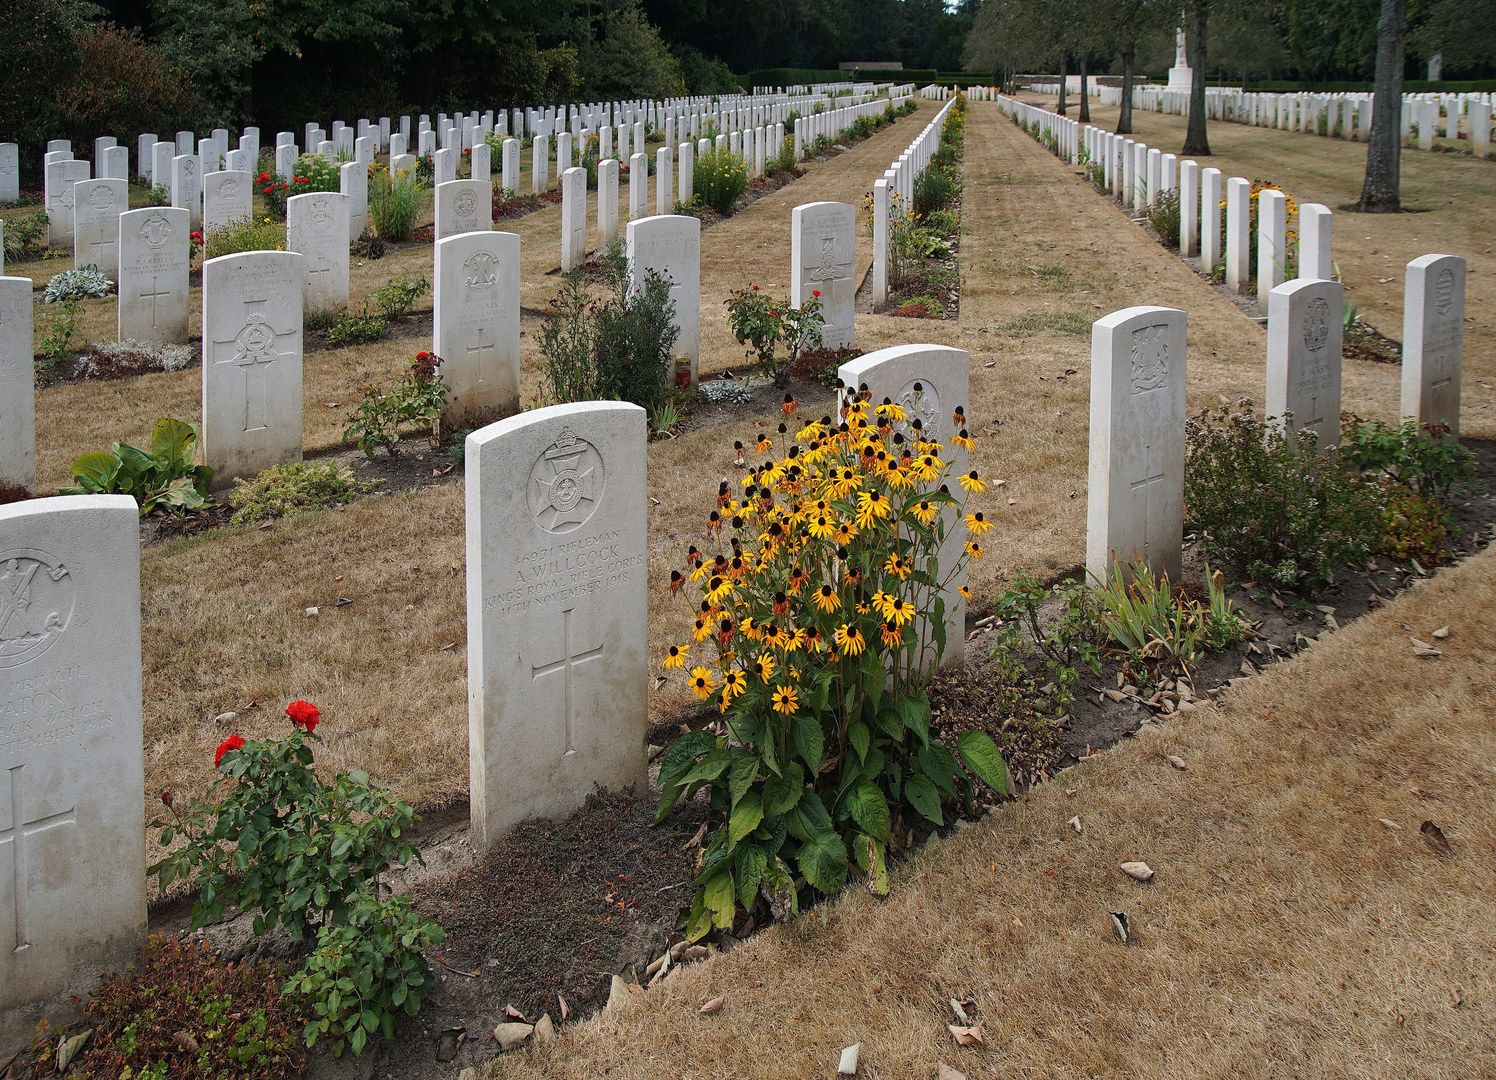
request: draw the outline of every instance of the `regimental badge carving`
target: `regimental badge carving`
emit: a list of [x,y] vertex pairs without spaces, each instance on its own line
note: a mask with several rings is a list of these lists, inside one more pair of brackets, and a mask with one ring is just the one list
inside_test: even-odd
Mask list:
[[471,190],[464,190],[459,193],[454,201],[454,208],[457,213],[465,218],[473,217],[476,211],[477,199]]
[[194,159],[188,158],[183,164],[183,171],[187,177],[191,178],[195,175],[196,169],[196,163]]
[[110,185],[97,185],[91,190],[89,198],[90,205],[97,211],[107,211],[115,205],[115,193]]
[[150,215],[142,224],[139,231],[140,238],[153,250],[158,249],[165,245],[174,234],[174,230],[165,216],[158,211]]
[[1328,301],[1322,298],[1314,298],[1307,303],[1303,323],[1303,337],[1305,348],[1312,353],[1325,348],[1330,334]]
[[232,199],[238,196],[239,182],[236,178],[229,177],[221,180],[218,189],[218,195],[224,199]]
[[1136,329],[1132,334],[1130,360],[1131,370],[1130,385],[1132,394],[1139,394],[1161,389],[1167,385],[1170,369],[1169,347],[1168,343],[1169,327],[1166,323]]
[[329,200],[322,198],[315,198],[310,206],[307,219],[309,227],[318,232],[326,232],[332,223],[333,217],[333,211]]
[[940,441],[937,436],[942,430],[941,419],[943,412],[936,386],[927,378],[908,381],[895,399],[904,411],[908,420],[894,423],[895,429],[907,438],[913,439],[912,421],[917,418],[921,421],[921,431],[926,438],[935,441]]
[[464,284],[468,295],[486,293],[497,284],[497,273],[498,257],[496,253],[489,251],[479,251],[470,256],[464,264]]
[[839,279],[847,276],[851,264],[837,261],[836,240],[834,236],[825,236],[820,239],[819,263],[811,269],[808,276],[813,282],[825,282]]
[[581,526],[592,516],[600,502],[604,488],[604,465],[600,454],[592,444],[580,438],[569,428],[565,428],[536,462],[530,476],[528,494],[530,507],[540,527],[551,533],[567,533]]
[[75,598],[73,580],[67,567],[56,558],[39,549],[15,548],[0,553],[0,669],[19,667],[36,659],[64,634],[71,620]]
[[1452,309],[1455,289],[1455,276],[1452,269],[1445,267],[1440,270],[1437,277],[1434,290],[1435,310],[1440,317],[1447,317]]

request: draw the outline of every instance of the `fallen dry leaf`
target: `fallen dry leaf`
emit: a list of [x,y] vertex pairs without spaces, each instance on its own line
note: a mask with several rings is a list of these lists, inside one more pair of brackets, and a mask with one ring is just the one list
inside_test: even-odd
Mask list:
[[940,1063],[936,1080],[967,1080],[965,1074],[943,1063]]
[[1447,639],[1450,635],[1451,629],[1448,624],[1432,632],[1432,637],[1438,640],[1442,640]]
[[493,1036],[499,1043],[502,1050],[508,1050],[523,1043],[530,1035],[533,1030],[533,1026],[525,1023],[500,1023],[493,1029]]
[[1420,831],[1429,846],[1442,855],[1447,855],[1452,853],[1451,847],[1441,828],[1431,820],[1425,820],[1421,826]]
[[1082,825],[1080,817],[1078,815],[1071,818],[1067,823],[1078,835],[1082,832]]
[[1129,938],[1130,924],[1128,916],[1126,912],[1109,912],[1111,917],[1114,929],[1122,942],[1126,944]]
[[1448,993],[1450,1000],[1451,1008],[1457,1008],[1462,1004],[1463,1000],[1460,990],[1454,986],[1449,986]]
[[570,1011],[568,1006],[563,996],[558,993],[558,1001],[562,1022],[566,1021],[569,1017]]
[[1148,882],[1155,873],[1145,862],[1128,862],[1120,865],[1120,869],[1129,876],[1140,882]]
[[856,1075],[860,1048],[860,1043],[843,1049],[841,1053],[837,1071],[838,1075]]
[[1185,760],[1175,755],[1170,755],[1166,757],[1170,765],[1177,769],[1182,771],[1187,770],[1188,766]]
[[1394,830],[1403,828],[1400,824],[1387,818],[1384,817],[1376,819],[1385,827]]
[[506,1004],[505,1011],[507,1017],[512,1020],[518,1021],[522,1023],[528,1023],[528,1018],[511,1004]]
[[1430,644],[1410,635],[1409,639],[1413,646],[1413,649],[1416,655],[1425,656],[1438,656],[1442,655],[1441,651]]
[[984,1045],[981,1023],[970,1026],[947,1025],[949,1031],[958,1046]]
[[699,1015],[707,1016],[716,1014],[721,1011],[725,1001],[725,997],[719,996],[709,1000],[701,1006],[698,1010]]
[[535,1026],[533,1034],[535,1042],[542,1045],[554,1041],[556,1034],[553,1023],[548,1013],[544,1013]]

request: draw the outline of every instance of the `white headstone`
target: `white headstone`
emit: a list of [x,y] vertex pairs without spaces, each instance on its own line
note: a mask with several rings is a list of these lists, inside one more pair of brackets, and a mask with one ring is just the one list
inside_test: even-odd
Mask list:
[[200,229],[202,225],[200,179],[198,160],[193,154],[176,155],[172,160],[171,185],[171,206],[188,209],[191,216],[193,230]]
[[549,155],[548,137],[544,135],[536,135],[532,142],[532,193],[538,195],[548,190],[549,186],[548,170],[549,166]]
[[1207,167],[1201,170],[1201,190],[1200,205],[1201,211],[1200,258],[1202,268],[1208,276],[1213,273],[1215,265],[1222,260],[1222,174],[1219,169]]
[[472,146],[470,161],[470,179],[491,184],[491,148],[485,139],[480,139]]
[[234,149],[224,155],[226,171],[242,171],[254,176],[256,161],[256,156],[247,149]]
[[467,585],[471,828],[476,849],[488,849],[511,826],[530,817],[562,815],[581,805],[595,789],[647,791],[647,709],[645,409],[623,402],[585,402],[530,410],[472,433],[466,443]]
[[305,255],[304,276],[306,313],[334,311],[347,306],[349,298],[349,250],[348,233],[349,197],[340,193],[316,192],[294,196],[287,200],[287,251]]
[[176,156],[192,154],[195,146],[195,137],[193,132],[189,130],[179,130],[176,134],[175,142],[176,148]]
[[[970,354],[964,350],[940,345],[916,344],[884,348],[844,362],[837,371],[849,394],[867,390],[874,407],[888,398],[903,407],[907,420],[894,426],[907,439],[913,438],[913,420],[920,420],[920,431],[947,448],[944,457],[951,467],[949,486],[956,492],[958,478],[966,473],[968,467],[966,451],[949,441],[955,409],[969,406]],[[946,642],[941,667],[965,666],[965,601],[959,590],[965,582],[965,571],[948,579],[939,594],[945,608]],[[944,510],[946,538],[937,555],[943,578],[960,559],[967,533],[954,508]],[[975,502],[970,503],[970,511],[982,508]]]
[[206,174],[203,178],[203,232],[251,217],[253,206],[253,187],[251,174],[243,171],[221,171]]
[[1226,285],[1232,292],[1245,293],[1248,287],[1250,274],[1250,182],[1244,178],[1232,177],[1226,181]]
[[792,212],[791,237],[792,242],[790,299],[793,306],[799,309],[819,291],[824,316],[823,339],[827,350],[853,347],[855,332],[855,300],[856,284],[854,280],[855,210],[851,205],[838,202],[817,202],[796,206]]
[[629,211],[631,221],[641,219],[648,214],[648,156],[643,153],[636,153],[631,156],[629,166]]
[[587,224],[586,220],[587,202],[586,169],[574,166],[563,171],[560,177],[560,188],[562,196],[560,268],[565,272],[581,265],[587,258]]
[[90,981],[99,971],[127,963],[146,936],[145,840],[138,506],[129,495],[92,495],[42,499],[0,506],[0,588],[5,616],[0,621],[0,672],[7,694],[5,775],[0,784],[1,821],[0,900],[0,1011],[45,998]]
[[435,238],[439,240],[462,233],[491,230],[492,224],[491,185],[481,180],[455,180],[437,186],[435,193]]
[[0,142],[0,203],[14,203],[19,201],[19,151],[18,144],[13,142]]
[[[35,384],[33,328],[33,286],[30,278],[0,276],[0,386],[7,388],[0,396],[0,489],[20,487],[31,493],[36,489],[35,450]],[[0,592],[0,599],[9,611],[10,598]]]
[[1262,188],[1258,195],[1258,298],[1264,298],[1287,278],[1287,198],[1280,189]]
[[46,148],[47,153],[65,151],[71,154],[71,144],[70,140],[55,139],[47,141]]
[[1333,270],[1332,245],[1332,210],[1321,204],[1308,203],[1301,206],[1299,216],[1299,247],[1298,278],[1331,279]]
[[501,175],[500,184],[501,189],[517,195],[520,169],[519,160],[520,144],[518,138],[505,138],[501,146]]
[[89,162],[67,159],[49,162],[45,167],[45,209],[48,219],[48,242],[50,246],[66,249],[73,246],[75,185],[78,181],[87,180],[91,175]]
[[275,173],[282,178],[282,182],[287,182],[293,177],[296,163],[299,157],[298,151],[294,144],[280,144],[275,149]]
[[116,278],[118,269],[118,217],[128,202],[128,180],[107,178],[75,182],[73,195],[74,215],[74,266],[95,265],[112,280]]
[[436,151],[433,157],[433,183],[437,185],[455,180],[457,176],[457,151],[451,147]]
[[388,144],[390,159],[404,155],[407,151],[408,141],[406,137],[397,132],[390,135]]
[[517,233],[481,231],[444,238],[436,242],[433,305],[433,352],[443,360],[441,374],[450,391],[445,414],[453,423],[479,421],[515,411],[519,408],[520,328],[520,241]]
[[203,361],[202,365],[203,449],[205,462],[215,470],[214,487],[228,487],[235,477],[249,478],[272,466],[302,459],[303,331],[302,300],[306,259],[297,252],[253,251],[207,260],[203,267]]
[[1316,432],[1321,453],[1339,444],[1343,331],[1344,285],[1327,279],[1301,278],[1275,287],[1269,295],[1268,336],[1265,403],[1267,415],[1282,424],[1285,415],[1291,413],[1290,430]]
[[154,133],[144,133],[138,136],[136,161],[138,174],[142,177],[150,178],[154,149],[159,137]]
[[598,222],[598,249],[606,249],[618,235],[618,224],[619,166],[617,160],[610,158],[599,160],[598,169],[597,218]]
[[700,350],[700,263],[701,259],[700,218],[682,215],[659,215],[628,222],[626,233],[626,246],[631,288],[642,287],[644,275],[652,270],[671,282],[670,297],[675,307],[675,322],[680,332],[674,347],[675,356],[690,359],[690,381],[693,386],[698,382]]
[[1406,265],[1400,414],[1426,424],[1448,423],[1453,439],[1459,437],[1465,297],[1466,260],[1458,256],[1434,254],[1419,257]]
[[118,339],[146,342],[180,343],[188,341],[190,242],[190,214],[183,208],[153,207],[124,212],[119,219]]
[[99,176],[129,181],[129,151],[127,146],[112,146],[104,149]]
[[1141,556],[1155,574],[1168,573],[1172,581],[1179,582],[1182,559],[1186,362],[1186,315],[1177,309],[1144,306],[1123,309],[1093,323],[1086,565],[1089,573],[1108,581],[1113,560],[1129,565]]
[[694,196],[694,153],[693,144],[689,142],[681,142],[678,149],[679,159],[678,191],[677,196],[678,200],[684,205],[690,204]]
[[662,215],[669,214],[673,210],[672,197],[674,193],[674,183],[672,177],[672,151],[668,145],[656,149],[656,214]]
[[570,132],[562,132],[557,135],[556,152],[556,165],[558,179],[563,172],[572,166],[572,147],[573,139]]
[[152,186],[165,188],[169,196],[173,163],[175,155],[175,143],[168,141],[159,141],[153,145],[151,160],[151,174],[150,178]]
[[1179,163],[1180,255],[1187,258],[1196,255],[1199,250],[1200,232],[1200,172],[1197,162],[1191,159],[1185,159]]
[[356,241],[365,232],[368,222],[368,165],[361,161],[344,163],[340,168],[340,192],[349,198],[349,218],[348,237],[349,243]]

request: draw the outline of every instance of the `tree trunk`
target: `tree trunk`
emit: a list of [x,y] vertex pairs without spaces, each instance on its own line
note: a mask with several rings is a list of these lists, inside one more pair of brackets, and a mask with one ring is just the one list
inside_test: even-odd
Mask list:
[[1363,193],[1355,208],[1361,212],[1394,213],[1400,211],[1400,121],[1401,117],[1407,0],[1381,0],[1378,28],[1378,44],[1372,118]]
[[1057,111],[1057,115],[1067,115],[1067,103],[1066,99],[1068,64],[1068,54],[1062,54],[1060,70]]
[[1189,52],[1192,77],[1187,133],[1182,153],[1193,156],[1211,156],[1207,133],[1206,94],[1207,35],[1210,0],[1192,0],[1190,7],[1192,22]]
[[1135,46],[1129,45],[1123,51],[1123,79],[1118,123],[1115,134],[1133,134],[1132,122],[1133,106],[1132,101],[1134,80]]
[[1083,123],[1089,123],[1091,119],[1089,105],[1088,68],[1088,54],[1082,53],[1080,60],[1080,74],[1081,78],[1080,97],[1080,107],[1079,120]]

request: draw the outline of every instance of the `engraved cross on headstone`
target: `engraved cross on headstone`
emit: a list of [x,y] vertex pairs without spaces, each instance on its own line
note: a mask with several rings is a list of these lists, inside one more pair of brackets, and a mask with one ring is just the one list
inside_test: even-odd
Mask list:
[[96,265],[104,266],[105,262],[101,261],[103,250],[107,249],[112,251],[116,243],[115,239],[104,237],[101,232],[100,238],[95,240],[91,241],[91,246]]
[[484,337],[485,327],[479,326],[475,329],[476,337],[476,343],[467,347],[467,353],[481,353],[487,351],[491,351],[495,349],[495,344],[491,342],[484,343]]
[[317,258],[318,266],[308,268],[308,277],[310,282],[311,277],[318,274],[331,273],[332,269],[330,261],[324,256],[319,255]]
[[1135,496],[1141,492],[1143,499],[1143,549],[1142,554],[1145,561],[1150,562],[1150,547],[1152,522],[1151,507],[1151,495],[1154,488],[1162,484],[1165,478],[1163,472],[1149,473],[1149,465],[1151,458],[1151,445],[1145,445],[1144,475],[1142,479],[1131,483],[1130,488]]
[[572,672],[574,668],[586,662],[601,658],[603,651],[602,645],[587,651],[574,653],[572,649],[571,618],[574,609],[568,608],[563,611],[562,659],[546,665],[532,665],[532,681],[537,681],[546,676],[559,671],[563,673],[563,703],[566,747],[565,755],[576,753],[573,747],[573,721]]
[[230,363],[244,371],[244,432],[267,428],[268,394],[267,378],[269,367],[282,357],[276,348],[276,338],[294,336],[295,331],[276,332],[265,316],[264,308],[269,299],[243,301],[246,311],[245,324],[232,339],[214,339],[214,345],[234,345],[234,354],[215,362],[215,367]]
[[76,824],[73,807],[45,817],[28,820],[25,813],[24,788],[24,764],[9,767],[7,771],[10,787],[9,795],[10,825],[0,831],[0,847],[9,848],[12,873],[12,896],[14,936],[13,950],[19,952],[30,945],[27,921],[27,900],[29,876],[28,843],[39,834],[59,826]]
[[173,294],[168,290],[159,290],[157,275],[152,275],[152,291],[139,293],[142,300],[149,298],[152,302],[152,328],[158,328],[158,314],[157,299],[163,297],[169,297]]

